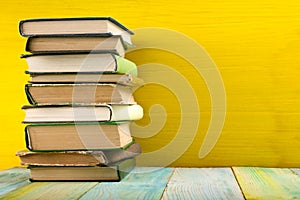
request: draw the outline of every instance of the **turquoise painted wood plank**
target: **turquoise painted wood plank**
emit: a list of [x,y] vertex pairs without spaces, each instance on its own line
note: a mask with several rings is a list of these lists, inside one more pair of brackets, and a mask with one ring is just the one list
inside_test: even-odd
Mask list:
[[267,168],[245,167],[235,167],[233,169],[242,190],[244,194],[247,199],[300,199],[300,177],[298,176],[289,169],[285,168]]
[[291,170],[297,174],[299,177],[300,175],[300,168],[292,168]]
[[25,168],[11,168],[11,169],[0,171],[0,195],[3,195],[7,193],[30,183],[28,179],[29,179],[29,170]]
[[7,195],[0,196],[0,199],[4,199],[25,200],[32,200],[36,199],[49,200],[65,200],[78,199],[89,190],[99,183],[93,182],[33,182],[35,183],[30,183],[30,184],[6,194]]
[[233,199],[235,200],[244,199],[239,187],[233,174],[231,168],[176,168],[171,178],[163,195],[162,199],[166,200],[183,199]]
[[103,183],[99,184],[84,195],[80,200],[101,199],[125,199],[123,200],[146,199],[157,200],[161,198],[167,183],[173,171],[173,168],[157,168],[143,167],[141,168],[136,168],[126,177],[121,182],[107,183]]

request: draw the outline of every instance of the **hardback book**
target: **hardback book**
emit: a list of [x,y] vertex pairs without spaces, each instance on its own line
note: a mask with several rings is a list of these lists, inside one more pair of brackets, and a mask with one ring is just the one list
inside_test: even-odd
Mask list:
[[32,36],[27,39],[26,48],[25,50],[32,53],[36,53],[55,52],[55,53],[64,52],[68,53],[73,52],[94,52],[113,53],[118,55],[124,58],[126,48],[125,44],[120,36],[114,36],[92,35],[47,35],[45,36]]
[[133,92],[131,87],[117,84],[101,84],[86,83],[82,84],[25,84],[25,90],[29,103],[35,105],[67,104],[83,103],[90,104],[136,104],[132,92]]
[[106,124],[92,123],[88,123],[82,124],[79,123],[75,124],[53,124],[31,125],[26,126],[25,131],[25,137],[27,149],[34,151],[58,151],[81,150],[92,150],[115,149],[124,149],[133,143],[133,139],[130,134],[129,123],[117,123]]
[[42,123],[47,122],[51,123],[60,122],[87,122],[102,121],[102,122],[117,121],[140,120],[143,116],[143,110],[141,106],[137,105],[107,105],[98,105],[94,106],[88,105],[55,105],[33,106],[23,106],[22,109],[24,109],[26,115],[23,123]]
[[19,26],[19,31],[22,36],[45,35],[54,34],[52,35],[69,34],[104,34],[121,35],[124,41],[132,46],[131,37],[134,33],[127,28],[123,25],[114,19],[110,17],[89,17],[87,18],[53,18],[33,19],[29,19],[20,21]]
[[70,83],[99,83],[118,84],[126,86],[135,87],[143,85],[143,80],[129,74],[111,74],[89,73],[31,73],[29,82],[32,83],[38,84],[53,83],[59,84]]
[[135,159],[131,158],[109,166],[84,166],[82,167],[78,166],[72,167],[66,166],[68,167],[56,166],[29,166],[30,172],[30,180],[33,181],[119,181],[125,177],[135,166]]
[[138,143],[134,143],[125,149],[102,150],[92,151],[67,151],[59,152],[55,151],[49,152],[34,152],[26,150],[17,151],[16,155],[20,157],[21,163],[22,165],[41,166],[90,166],[109,165],[131,158],[133,158],[141,154],[141,148]]
[[33,54],[27,54],[20,56],[27,61],[28,67],[27,73],[31,74],[48,73],[115,73],[130,74],[137,77],[137,66],[132,62],[124,58],[111,53],[94,53],[75,53],[71,54],[69,53],[65,53],[57,54],[59,53]]

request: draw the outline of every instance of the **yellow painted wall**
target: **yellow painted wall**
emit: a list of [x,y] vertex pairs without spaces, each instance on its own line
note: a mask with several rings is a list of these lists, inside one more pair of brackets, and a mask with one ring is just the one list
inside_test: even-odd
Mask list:
[[[19,165],[19,161],[15,154],[17,150],[25,148],[22,120],[24,115],[20,108],[26,101],[23,89],[28,77],[22,73],[26,68],[25,61],[19,59],[19,54],[24,53],[25,39],[18,35],[18,20],[29,18],[55,17],[96,16],[111,16],[118,20],[131,29],[147,27],[161,27],[178,31],[192,38],[206,48],[218,67],[226,89],[227,103],[227,111],[225,123],[220,139],[215,147],[209,155],[203,159],[198,158],[199,149],[208,126],[211,114],[209,93],[201,76],[195,74],[193,70],[189,70],[190,65],[180,58],[165,52],[157,50],[146,50],[138,52],[131,52],[127,57],[138,64],[148,63],[153,61],[168,65],[179,71],[192,85],[198,97],[201,114],[196,138],[181,158],[173,162],[172,166],[215,166],[248,165],[271,166],[300,166],[300,106],[299,102],[300,90],[299,78],[300,72],[300,2],[295,0],[237,1],[239,0],[217,1],[202,0],[198,1],[142,1],[138,0],[124,1],[61,0],[43,1],[29,0],[25,1],[15,0],[2,2],[0,17],[1,36],[0,41],[1,72],[0,84],[1,96],[0,129],[0,168],[2,169]],[[150,122],[148,110],[152,104],[159,103],[165,106],[168,117],[166,124],[160,132],[151,138],[137,138],[136,140],[142,145],[144,152],[150,152],[161,148],[171,141],[178,129],[180,120],[180,110],[175,96],[166,89],[156,85],[149,85],[136,91],[136,100],[145,107],[146,117],[137,123],[144,126]]]

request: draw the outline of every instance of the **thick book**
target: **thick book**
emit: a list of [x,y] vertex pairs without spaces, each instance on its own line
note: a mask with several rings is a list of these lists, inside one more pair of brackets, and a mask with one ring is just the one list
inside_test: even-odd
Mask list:
[[24,109],[26,115],[23,123],[42,123],[47,122],[51,123],[60,122],[92,122],[97,121],[102,122],[117,121],[140,120],[143,116],[143,110],[141,106],[137,105],[99,105],[95,106],[87,105],[58,105],[36,106],[32,106],[23,106],[22,109]]
[[25,90],[27,98],[30,104],[37,105],[65,104],[83,103],[90,104],[136,104],[136,103],[132,94],[133,92],[131,87],[117,84],[101,84],[86,83],[82,84],[25,84]]
[[49,83],[53,84],[54,83],[58,84],[73,83],[109,83],[118,84],[126,86],[135,87],[143,85],[143,80],[129,74],[111,74],[89,73],[30,73],[30,78],[29,83],[42,84]]
[[19,26],[19,31],[22,36],[45,35],[54,34],[52,35],[69,34],[104,34],[121,35],[124,41],[132,46],[131,37],[134,33],[127,28],[123,25],[114,19],[110,17],[87,17],[85,18],[54,18],[32,19],[28,19],[20,21]]
[[102,124],[96,123],[74,124],[53,124],[33,125],[29,125],[25,127],[25,136],[26,146],[28,150],[35,151],[58,151],[81,150],[92,150],[115,149],[125,149],[133,143],[133,139],[130,133],[129,122],[125,123],[120,123]]
[[119,181],[125,177],[135,166],[135,159],[131,158],[120,162],[113,165],[105,166],[90,166],[92,167],[87,166],[79,167],[81,166],[72,167],[66,166],[68,167],[56,166],[29,166],[30,172],[30,180],[33,181]]
[[102,150],[92,151],[69,151],[57,152],[53,151],[51,152],[34,152],[26,150],[17,151],[16,155],[19,156],[22,165],[41,166],[90,166],[109,165],[131,158],[133,158],[141,154],[141,148],[138,143],[134,143],[125,149]]
[[109,53],[94,53],[55,53],[33,54],[25,54],[20,57],[25,59],[28,65],[28,69],[27,73],[31,74],[48,73],[113,73],[130,74],[137,77],[137,66],[132,62],[122,57]]
[[26,48],[25,50],[32,53],[40,53],[51,52],[55,53],[64,52],[68,53],[69,52],[100,52],[107,53],[107,52],[116,54],[124,58],[126,48],[125,44],[120,36],[114,36],[92,35],[47,35],[45,36],[32,36],[27,39]]

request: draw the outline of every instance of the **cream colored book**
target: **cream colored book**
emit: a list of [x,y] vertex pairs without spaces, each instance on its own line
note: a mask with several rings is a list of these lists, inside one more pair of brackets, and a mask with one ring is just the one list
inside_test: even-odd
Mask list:
[[[134,63],[129,60],[111,53],[73,53],[51,54],[47,53],[39,54],[27,54],[20,56],[25,59],[28,65],[27,74],[41,74],[76,73],[80,74],[87,73],[111,73],[130,74],[137,77],[137,67]],[[80,76],[78,77],[80,81]]]
[[100,121],[104,122],[113,121],[119,121],[138,120],[143,117],[143,110],[141,106],[137,105],[99,105],[95,106],[87,105],[49,105],[47,106],[22,106],[26,114],[23,123],[27,123],[60,122],[87,122]]
[[21,20],[19,24],[19,28],[21,36],[44,35],[50,35],[73,34],[102,34],[121,35],[124,41],[132,46],[131,37],[134,33],[127,28],[119,22],[111,17],[84,17],[82,18],[53,18],[31,19]]

